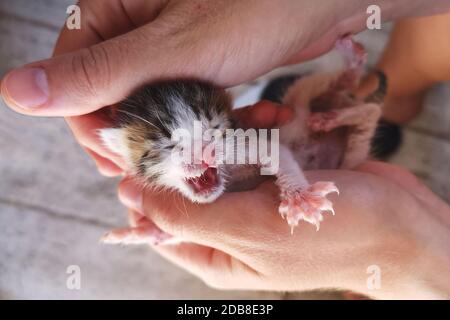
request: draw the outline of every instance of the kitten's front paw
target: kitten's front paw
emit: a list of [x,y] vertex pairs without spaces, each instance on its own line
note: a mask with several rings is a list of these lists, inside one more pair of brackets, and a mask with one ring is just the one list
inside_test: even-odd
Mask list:
[[311,114],[308,119],[308,125],[310,129],[314,132],[328,132],[332,130],[337,127],[337,113],[333,111],[328,111],[330,112],[316,112]]
[[334,214],[332,202],[327,199],[326,195],[333,192],[340,193],[333,182],[317,182],[305,189],[300,189],[293,192],[284,192],[281,196],[282,201],[279,207],[279,212],[284,219],[286,219],[291,228],[291,232],[293,232],[293,228],[297,226],[300,220],[304,220],[315,225],[317,230],[319,230],[320,222],[323,220],[322,211],[330,211]]

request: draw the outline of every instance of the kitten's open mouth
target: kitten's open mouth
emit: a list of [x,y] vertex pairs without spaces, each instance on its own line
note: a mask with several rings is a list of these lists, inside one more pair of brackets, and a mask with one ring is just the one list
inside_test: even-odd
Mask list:
[[192,188],[195,193],[200,194],[208,194],[215,190],[215,189],[219,184],[220,180],[218,175],[217,168],[208,167],[202,174],[197,177],[188,178],[186,181],[191,188]]

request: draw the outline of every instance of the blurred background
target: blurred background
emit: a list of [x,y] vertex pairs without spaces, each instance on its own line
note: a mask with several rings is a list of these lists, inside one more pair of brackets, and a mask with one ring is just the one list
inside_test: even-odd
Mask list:
[[[191,275],[167,262],[146,247],[123,247],[102,245],[97,242],[104,231],[127,224],[125,211],[116,198],[117,179],[108,179],[98,174],[93,163],[77,145],[62,119],[25,117],[10,111],[1,100],[0,105],[0,299],[189,299],[245,299],[340,298],[336,292],[320,292],[293,294],[212,290]],[[436,85],[427,95],[425,111],[419,117],[404,129],[404,141],[398,153],[389,160],[410,169],[446,201],[450,200],[450,84]],[[60,28],[65,20],[67,7],[74,1],[64,0],[0,0],[0,77],[11,68],[50,56]],[[297,71],[301,72],[336,66],[336,60],[332,53],[321,58],[301,65],[275,71],[270,75],[233,89],[237,104],[244,105],[256,100],[265,82],[274,74]],[[371,64],[376,61],[388,38],[391,26],[387,24],[380,30],[366,31],[356,37],[366,46]],[[68,276],[67,267],[77,265],[81,270],[81,290],[69,290],[66,285]]]

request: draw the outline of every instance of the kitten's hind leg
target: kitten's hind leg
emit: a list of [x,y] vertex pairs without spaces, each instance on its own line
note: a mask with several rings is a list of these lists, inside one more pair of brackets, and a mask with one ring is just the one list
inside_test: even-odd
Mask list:
[[280,153],[279,151],[280,162],[276,183],[280,189],[280,193],[281,203],[279,208],[279,212],[284,219],[286,219],[291,228],[291,232],[293,232],[293,228],[298,225],[300,220],[304,220],[315,225],[318,231],[320,223],[323,220],[322,211],[330,211],[334,214],[332,203],[325,196],[332,192],[339,192],[333,182],[317,182],[310,185],[299,165],[295,159],[290,149],[280,144]]
[[315,132],[328,132],[336,128],[346,126],[350,126],[350,131],[347,138],[347,144],[341,168],[348,169],[353,168],[368,158],[370,150],[371,140],[375,132],[376,127],[381,114],[381,109],[380,105],[373,103],[368,103],[342,109],[333,110],[328,112],[321,112],[313,113],[308,120],[308,124],[310,129]]

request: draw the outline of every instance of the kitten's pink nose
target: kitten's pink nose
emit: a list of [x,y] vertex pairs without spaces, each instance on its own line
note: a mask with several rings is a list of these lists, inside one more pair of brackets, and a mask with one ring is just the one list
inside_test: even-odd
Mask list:
[[212,167],[216,167],[215,162],[215,150],[213,150],[210,152],[204,150],[203,152],[202,159],[202,167],[205,168]]
[[202,169],[206,169],[209,168],[209,164],[204,161],[202,161],[201,165]]

